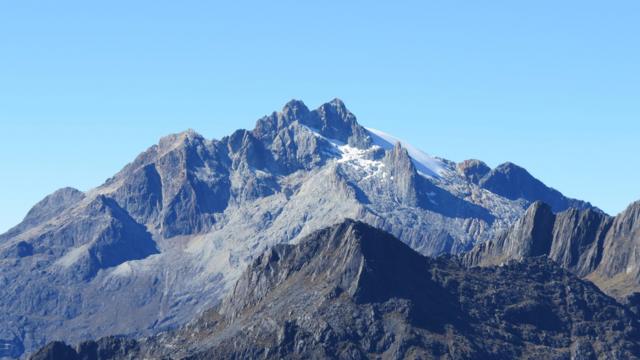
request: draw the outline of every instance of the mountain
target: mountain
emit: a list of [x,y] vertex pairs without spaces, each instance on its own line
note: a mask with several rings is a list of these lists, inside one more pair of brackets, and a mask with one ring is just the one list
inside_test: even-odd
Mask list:
[[640,354],[640,324],[636,315],[589,283],[581,280],[543,257],[529,258],[500,267],[484,268],[471,271],[449,258],[432,259],[419,254],[391,235],[360,222],[348,221],[312,233],[295,245],[277,245],[260,256],[250,265],[221,304],[183,328],[138,341],[112,337],[82,343],[76,349],[62,343],[52,343],[33,356],[33,360],[56,359],[60,353],[70,359],[125,359],[136,358],[211,359],[263,358],[270,359],[329,358],[353,359],[372,358],[398,359],[407,358],[506,359],[570,358],[579,359],[604,358],[631,359]]
[[495,236],[517,220],[537,195],[557,200],[558,210],[575,203],[589,209],[589,204],[568,200],[559,193],[534,185],[532,191],[512,192],[513,186],[538,181],[530,177],[506,176],[497,181],[477,181],[468,177],[458,164],[426,154],[382,132],[362,127],[341,101],[336,99],[312,111],[295,99],[282,109],[258,120],[253,130],[239,130],[219,140],[209,140],[191,130],[162,138],[100,186],[84,193],[67,187],[38,202],[21,223],[0,237],[0,286],[7,290],[0,292],[0,356],[14,357],[39,347],[54,338],[73,342],[115,334],[151,334],[183,324],[195,315],[218,303],[256,256],[277,243],[297,243],[304,235],[352,217],[389,232],[423,255],[459,253]]
[[519,260],[534,256],[546,256],[577,275],[593,282],[609,294],[621,300],[630,297],[634,299],[638,297],[635,293],[640,292],[640,256],[638,252],[640,235],[640,202],[635,202],[616,217],[611,217],[593,209],[579,210],[574,208],[554,215],[550,206],[537,201],[526,211],[525,215],[508,230],[495,239],[478,245],[471,251],[463,256],[464,262],[470,266],[498,265],[511,260]]
[[458,164],[457,168],[458,172],[464,176],[470,181],[485,189],[509,199],[514,200],[523,199],[529,202],[542,201],[550,205],[554,212],[559,212],[570,208],[581,209],[592,209],[593,207],[590,203],[565,197],[558,191],[545,185],[539,180],[534,177],[525,169],[509,162],[499,165],[494,169],[490,169],[484,162],[477,160],[467,160]]

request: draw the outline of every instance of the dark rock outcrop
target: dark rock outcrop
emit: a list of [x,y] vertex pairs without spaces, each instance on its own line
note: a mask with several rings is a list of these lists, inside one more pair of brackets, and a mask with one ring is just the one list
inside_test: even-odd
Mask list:
[[317,109],[310,112],[304,103],[298,100],[293,100],[286,104],[281,112],[263,118],[258,121],[254,130],[254,134],[269,145],[278,137],[278,133],[287,128],[295,122],[318,131],[323,136],[327,138],[332,139],[360,148],[366,148],[370,146],[372,142],[368,132],[361,126],[357,123],[356,118],[346,107],[340,99],[336,99],[324,104]]
[[75,360],[79,358],[76,352],[73,348],[62,342],[57,341],[47,344],[46,346],[31,357],[31,360]]
[[88,341],[81,343],[75,348],[69,346],[62,342],[52,342],[30,357],[31,360],[95,360],[118,359],[136,359],[140,349],[137,341],[120,337],[107,337],[96,341]]

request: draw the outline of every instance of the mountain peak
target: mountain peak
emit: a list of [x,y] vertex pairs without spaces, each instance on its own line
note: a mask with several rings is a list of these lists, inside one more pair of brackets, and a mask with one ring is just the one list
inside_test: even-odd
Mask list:
[[342,101],[336,98],[329,102],[323,104],[311,112],[302,101],[294,99],[288,102],[279,113],[275,112],[257,121],[254,131],[255,136],[267,143],[271,143],[280,134],[287,131],[295,122],[308,128],[327,138],[359,148],[368,148],[372,143],[371,138],[365,128],[359,125],[355,117],[346,107]]
[[534,201],[528,208],[526,212],[527,215],[532,214],[530,215],[536,216],[535,214],[541,213],[543,214],[547,213],[551,213],[551,207],[547,204],[542,201],[537,200],[539,201]]
[[57,190],[40,201],[31,208],[21,223],[9,230],[7,233],[0,235],[0,239],[14,236],[29,228],[45,222],[57,216],[65,210],[84,199],[85,194],[81,191],[71,187],[65,187]]
[[625,214],[634,213],[640,213],[640,201],[635,201],[628,205],[622,213]]
[[184,131],[164,136],[159,141],[159,146],[162,152],[168,151],[177,147],[183,144],[194,141],[203,141],[204,137],[193,129],[190,128]]
[[512,162],[508,161],[497,166],[496,168],[503,169],[515,170],[520,171],[526,171],[524,168]]
[[357,302],[377,301],[392,296],[397,292],[406,292],[411,287],[405,288],[403,278],[408,278],[425,264],[426,258],[414,251],[408,246],[389,234],[362,222],[348,219],[308,235],[296,245],[276,245],[254,261],[238,281],[231,293],[222,304],[221,311],[234,317],[264,299],[270,290],[280,286],[289,286],[301,280],[306,283],[319,282],[334,283],[340,288],[340,292],[346,292]]
[[300,100],[293,99],[286,103],[281,112],[285,118],[294,119],[300,119],[305,117],[308,115],[309,111],[308,107],[304,103],[304,102]]
[[340,99],[336,97],[324,105],[328,105],[333,107],[342,111],[348,111],[344,102]]
[[487,164],[479,160],[475,159],[469,159],[462,162],[458,163],[456,167],[459,174],[463,176],[470,181],[476,184],[478,184],[483,177],[490,173],[491,169]]
[[550,206],[540,201],[537,201],[530,205],[525,214],[514,226],[514,233],[518,234],[517,238],[521,243],[517,246],[520,257],[530,257],[541,256],[549,254],[551,248],[553,227],[555,220],[555,216]]
[[540,200],[550,205],[554,212],[560,212],[572,207],[581,209],[592,208],[593,206],[586,202],[566,197],[556,190],[547,186],[528,172],[527,170],[511,162],[505,162],[487,173],[479,179],[477,184],[481,187],[494,193],[512,200],[516,200],[523,199],[529,201]]
[[555,221],[555,215],[550,206],[540,201],[536,201],[529,206],[524,215],[505,232],[500,234],[495,238],[486,242],[479,244],[471,251],[463,255],[463,262],[470,266],[481,265],[498,265],[510,260],[521,260],[526,258],[549,255],[553,244],[553,233]]

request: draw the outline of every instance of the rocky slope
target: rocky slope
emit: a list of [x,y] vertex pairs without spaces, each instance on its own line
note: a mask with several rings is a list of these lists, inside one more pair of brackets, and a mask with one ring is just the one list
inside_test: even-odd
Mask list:
[[607,293],[622,300],[640,291],[640,257],[639,253],[640,229],[640,202],[633,203],[625,211],[613,218],[593,209],[582,210],[572,209],[557,214],[553,213],[548,205],[537,201],[530,207],[522,218],[509,229],[495,239],[479,245],[463,257],[465,263],[471,266],[496,265],[511,260],[518,260],[534,256],[546,256],[581,277],[591,280]]
[[[524,176],[505,176],[498,182],[472,180],[453,162],[429,156],[378,131],[365,129],[338,99],[310,111],[301,101],[291,101],[282,110],[259,119],[253,130],[239,130],[219,140],[209,140],[192,131],[164,137],[102,185],[85,193],[64,188],[35,205],[23,222],[0,237],[0,285],[8,290],[0,292],[0,355],[13,357],[55,338],[74,341],[113,334],[148,334],[181,324],[218,302],[254,257],[277,243],[295,243],[308,233],[351,217],[388,231],[422,254],[458,253],[471,248],[475,243],[489,239],[519,218],[530,203],[540,197],[557,199],[558,210],[575,203],[588,208],[586,203],[572,201]],[[513,185],[533,183],[531,191],[513,192]]]
[[312,233],[296,245],[277,245],[256,259],[242,275],[222,304],[183,328],[138,341],[113,337],[83,343],[74,349],[62,343],[52,343],[34,355],[32,359],[116,359],[151,358],[187,359],[286,358],[396,359],[413,358],[484,359],[594,358],[635,359],[640,353],[640,330],[637,316],[589,283],[581,280],[543,257],[526,259],[503,266],[470,270],[447,258],[433,259],[421,255],[390,235],[360,222],[346,221],[335,226]]

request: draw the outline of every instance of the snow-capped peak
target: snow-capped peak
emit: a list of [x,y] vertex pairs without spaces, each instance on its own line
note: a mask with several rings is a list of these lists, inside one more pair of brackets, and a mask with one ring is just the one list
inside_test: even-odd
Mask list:
[[371,128],[366,128],[369,132],[375,144],[385,149],[392,149],[396,143],[400,143],[407,151],[410,157],[412,158],[417,170],[424,175],[435,177],[439,177],[445,174],[447,168],[444,162],[437,158],[431,156],[402,140],[379,130]]

